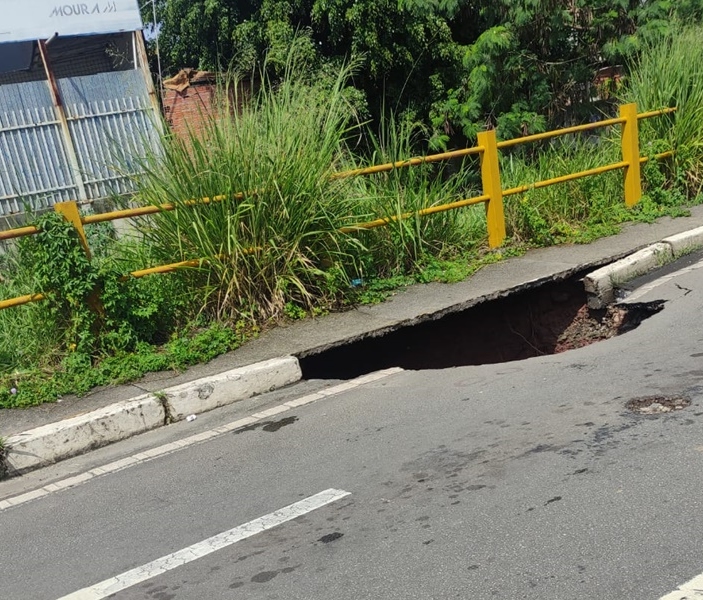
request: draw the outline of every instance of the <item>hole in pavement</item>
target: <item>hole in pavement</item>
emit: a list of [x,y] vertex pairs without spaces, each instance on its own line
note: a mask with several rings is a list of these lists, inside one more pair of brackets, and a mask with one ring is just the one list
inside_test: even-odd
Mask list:
[[691,405],[691,400],[683,396],[649,396],[645,397],[634,398],[627,402],[626,407],[631,411],[638,414],[645,414],[650,415],[666,413],[684,409]]
[[585,346],[629,331],[663,308],[663,302],[657,302],[610,306],[601,310],[588,309],[582,280],[585,271],[565,280],[546,283],[536,288],[484,303],[438,319],[399,329],[379,337],[370,337],[299,359],[304,379],[349,379],[378,370],[397,366],[409,370],[438,369],[461,366],[509,362],[537,356],[558,353]]

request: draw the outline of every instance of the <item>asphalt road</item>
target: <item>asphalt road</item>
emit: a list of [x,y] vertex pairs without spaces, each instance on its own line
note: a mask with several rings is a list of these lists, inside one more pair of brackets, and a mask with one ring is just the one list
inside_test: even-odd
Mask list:
[[[113,596],[87,591],[71,599],[162,600],[239,599],[511,599],[550,600],[581,599],[658,600],[703,570],[703,268],[685,271],[642,293],[636,302],[666,299],[665,309],[628,334],[568,353],[503,364],[393,374],[273,417],[267,426],[231,432],[0,512],[0,598],[4,600],[55,600],[107,580],[124,584]],[[230,413],[218,410],[191,424],[178,424],[18,480],[0,483],[0,499],[99,464],[226,423]],[[633,397],[660,395],[688,395],[691,407],[667,414],[635,415],[624,406]],[[287,398],[303,395],[322,384],[313,381],[286,390]],[[317,494],[333,488],[347,495],[313,506]],[[281,394],[255,402],[275,406]],[[188,548],[163,564],[153,561]]]

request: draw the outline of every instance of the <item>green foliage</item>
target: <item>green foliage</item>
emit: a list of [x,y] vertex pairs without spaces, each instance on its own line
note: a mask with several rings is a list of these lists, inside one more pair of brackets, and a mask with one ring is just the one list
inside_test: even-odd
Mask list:
[[664,150],[675,149],[675,158],[667,175],[668,179],[685,183],[690,196],[698,195],[703,183],[703,28],[676,25],[667,32],[653,37],[644,44],[641,52],[632,64],[630,77],[622,94],[625,101],[637,102],[641,110],[652,110],[668,107],[678,107],[674,114],[647,120],[641,127],[641,143],[644,153],[651,154]]
[[75,394],[81,395],[98,386],[119,384],[133,381],[150,372],[170,370],[182,370],[191,365],[207,362],[224,353],[235,349],[257,332],[247,324],[241,321],[233,328],[220,324],[213,324],[207,328],[184,332],[160,347],[142,342],[138,343],[131,352],[118,351],[95,362],[89,355],[78,352],[68,353],[56,368],[51,370],[29,369],[0,375],[0,408],[11,408],[24,407],[54,401],[64,395]]
[[[56,341],[60,338],[59,327],[56,317],[46,302],[29,304],[18,308],[0,310],[0,373],[5,372],[35,364],[40,365],[52,364],[59,360],[56,355],[58,351]],[[0,254],[0,297],[4,299],[12,298],[36,293],[34,274],[31,263],[23,263],[15,247],[6,247]]]
[[289,301],[285,304],[284,309],[284,313],[286,317],[292,320],[299,320],[304,319],[307,315],[306,310],[294,303]]
[[[110,229],[98,227],[89,231],[89,240],[93,245],[93,261],[89,260],[75,229],[57,213],[51,212],[37,218],[38,234],[21,240],[17,247],[9,248],[2,256],[4,278],[0,282],[0,294],[4,299],[39,291],[47,297],[45,301],[0,312],[0,341],[3,349],[0,353],[0,407],[22,406],[55,400],[58,395],[70,393],[81,394],[96,386],[127,381],[152,370],[176,368],[206,360],[239,343],[241,332],[223,333],[216,329],[207,329],[182,341],[175,340],[160,351],[155,344],[165,342],[186,316],[186,298],[178,278],[158,277],[139,279],[122,276],[136,266],[133,261],[144,253],[140,245],[133,242],[117,243]],[[230,335],[223,344],[221,337]]]
[[[453,165],[426,164],[410,168],[397,169],[357,179],[351,182],[365,214],[362,220],[390,219],[387,226],[359,232],[358,236],[368,251],[365,271],[373,275],[386,277],[398,274],[411,274],[419,269],[428,257],[446,258],[463,252],[482,243],[485,236],[485,216],[482,207],[475,209],[451,210],[424,215],[420,212],[472,196],[470,182],[476,165],[459,162]],[[397,162],[412,156],[414,148],[423,144],[428,132],[419,123],[406,119],[397,120],[392,114],[382,120],[378,134],[366,134],[372,143],[373,152],[369,161],[374,164]]]
[[[199,309],[218,319],[239,319],[243,313],[259,323],[280,316],[289,302],[309,312],[315,304],[336,304],[338,296],[356,274],[357,256],[361,246],[353,236],[339,232],[358,212],[345,180],[334,181],[330,177],[346,151],[344,142],[355,122],[343,89],[351,70],[343,67],[333,80],[307,82],[298,76],[298,63],[291,55],[287,75],[274,86],[262,72],[262,83],[252,99],[235,112],[225,103],[200,134],[183,139],[164,137],[163,153],[150,155],[144,163],[145,174],[136,181],[142,201],[158,205],[169,200],[179,208],[143,222],[139,227],[158,264],[178,260],[207,259],[200,267],[186,270],[183,276],[190,286],[202,291]],[[200,207],[184,206],[193,198],[211,197],[223,194],[225,200]],[[239,88],[235,80],[230,89],[235,96]]]
[[[589,119],[594,113],[593,98],[600,91],[593,85],[599,68],[622,65],[652,39],[669,31],[676,16],[688,23],[699,22],[703,15],[702,0],[574,0],[570,2],[497,0],[248,0],[157,0],[162,60],[168,73],[188,66],[218,70],[233,66],[255,74],[265,55],[269,72],[281,75],[292,48],[312,71],[356,57],[363,61],[353,83],[376,119],[382,118],[384,102],[398,114],[409,112],[434,129],[433,143],[437,146],[463,143],[488,124],[497,127],[502,138],[538,131],[555,124]],[[144,18],[147,23],[152,20],[150,5],[144,4]],[[602,100],[607,101],[611,91],[601,82]]]
[[50,212],[37,219],[38,235],[22,239],[20,246],[20,260],[24,263],[33,266],[34,278],[37,286],[36,291],[44,294],[48,301],[50,314],[63,332],[64,343],[79,352],[92,352],[94,341],[93,337],[97,314],[89,308],[90,298],[96,288],[98,276],[82,246],[75,228],[58,213]]

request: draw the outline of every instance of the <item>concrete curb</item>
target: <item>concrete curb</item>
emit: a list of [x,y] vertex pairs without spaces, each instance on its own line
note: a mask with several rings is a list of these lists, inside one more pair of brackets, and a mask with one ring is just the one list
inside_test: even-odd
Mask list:
[[5,442],[6,452],[5,465],[11,474],[22,474],[86,452],[183,419],[192,414],[197,414],[240,401],[265,392],[274,390],[300,380],[302,375],[297,358],[290,356],[257,363],[169,388],[157,393],[147,394],[69,419],[46,425],[11,436]]
[[6,461],[11,473],[21,473],[36,469],[98,447],[109,444],[163,425],[165,421],[165,411],[162,402],[149,393],[133,400],[119,403],[76,417],[26,431],[9,438],[6,443],[8,449]]
[[619,284],[635,278],[657,268],[679,256],[683,255],[703,246],[703,226],[664,239],[620,260],[599,269],[587,275],[583,280],[588,299],[588,306],[592,309],[602,309],[615,301],[615,287]]
[[271,391],[300,380],[302,374],[297,357],[285,357],[254,364],[247,367],[238,368],[207,378],[169,388],[163,391],[170,421],[181,421],[189,415],[207,411],[266,392]]

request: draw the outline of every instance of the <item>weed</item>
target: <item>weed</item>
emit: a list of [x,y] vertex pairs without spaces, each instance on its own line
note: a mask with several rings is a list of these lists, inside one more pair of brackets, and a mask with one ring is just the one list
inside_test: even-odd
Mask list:
[[[260,323],[284,314],[289,302],[307,311],[317,304],[336,304],[340,278],[347,288],[349,279],[356,275],[357,256],[361,246],[355,237],[339,232],[339,228],[352,223],[358,211],[346,181],[329,178],[344,153],[344,141],[354,124],[343,89],[352,69],[343,67],[332,84],[305,82],[292,59],[282,80],[274,84],[262,70],[263,85],[241,108],[233,109],[225,93],[222,106],[199,134],[192,133],[184,140],[164,135],[162,153],[149,155],[144,164],[145,173],[138,181],[140,200],[156,205],[170,200],[178,209],[142,221],[138,226],[158,262],[205,258],[200,267],[186,270],[181,274],[190,287],[200,290],[199,309],[218,319],[236,319],[245,311]],[[195,207],[186,205],[192,198],[223,196],[220,202]],[[240,107],[237,79],[230,84],[234,105]]]
[[7,463],[8,446],[4,438],[0,436],[0,480],[6,477],[8,473],[9,469],[9,465]]
[[660,141],[665,141],[666,151],[673,148],[676,152],[674,159],[668,163],[670,180],[685,184],[690,197],[698,196],[703,180],[703,29],[699,26],[686,26],[675,22],[665,32],[643,41],[643,46],[630,67],[631,72],[623,91],[623,100],[636,102],[641,110],[653,110],[669,107],[677,107],[675,113],[646,120],[641,127],[641,145],[649,154]]
[[284,313],[286,317],[292,320],[297,320],[304,319],[307,315],[306,311],[302,307],[290,301],[285,304],[284,309]]

